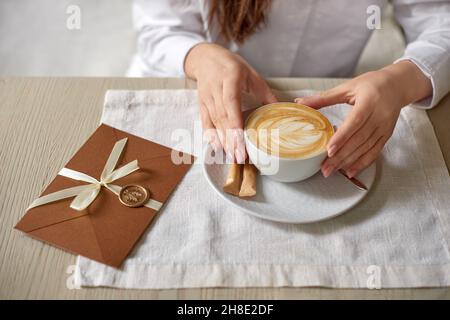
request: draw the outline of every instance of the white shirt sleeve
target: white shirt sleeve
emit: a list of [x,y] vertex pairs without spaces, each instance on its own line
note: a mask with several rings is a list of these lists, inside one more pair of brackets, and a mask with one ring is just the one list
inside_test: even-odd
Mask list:
[[417,102],[413,106],[426,109],[434,107],[450,90],[450,0],[393,0],[396,19],[403,28],[407,42],[407,46],[403,56],[395,62],[405,60],[409,60],[416,64],[421,71],[431,80],[433,88],[433,94],[429,97]]
[[135,0],[133,7],[134,22],[138,32],[137,41],[137,48],[140,59],[151,74],[158,76],[165,76],[182,77],[185,75],[184,70],[184,61],[185,57],[191,48],[197,44],[206,40],[204,25],[200,9],[200,1],[196,0]]

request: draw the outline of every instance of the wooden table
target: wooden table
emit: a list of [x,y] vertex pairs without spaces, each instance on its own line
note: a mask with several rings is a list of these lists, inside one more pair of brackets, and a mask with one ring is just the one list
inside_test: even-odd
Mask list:
[[[328,298],[337,299],[360,298],[450,298],[450,288],[377,290],[360,289],[290,288],[190,289],[168,290],[127,290],[104,288],[70,289],[66,285],[71,275],[67,273],[75,262],[75,256],[53,247],[31,239],[12,228],[23,214],[28,204],[34,200],[96,128],[99,123],[105,91],[109,89],[166,89],[195,88],[195,83],[181,79],[82,78],[0,78],[0,298],[44,299],[66,299],[129,298],[171,299],[175,298],[194,299],[212,298],[231,299],[271,299]],[[447,166],[450,167],[450,96],[447,96],[438,107],[429,111]],[[324,90],[338,84],[342,79],[271,79],[269,85],[278,90],[310,89]]]

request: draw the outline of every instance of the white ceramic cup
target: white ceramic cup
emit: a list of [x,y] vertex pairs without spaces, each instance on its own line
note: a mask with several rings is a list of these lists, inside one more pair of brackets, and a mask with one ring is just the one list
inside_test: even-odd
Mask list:
[[312,176],[320,170],[321,164],[327,156],[327,151],[326,149],[319,153],[309,157],[293,158],[283,158],[275,155],[269,154],[256,147],[256,146],[249,138],[247,130],[244,130],[244,137],[248,155],[251,161],[258,169],[262,175],[266,175],[272,179],[281,182],[296,182],[304,180]]

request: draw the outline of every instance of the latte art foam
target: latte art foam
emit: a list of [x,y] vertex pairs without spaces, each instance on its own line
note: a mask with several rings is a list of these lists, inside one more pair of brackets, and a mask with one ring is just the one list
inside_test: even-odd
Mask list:
[[269,154],[275,155],[284,158],[304,158],[314,156],[326,150],[326,146],[334,132],[332,126],[326,117],[319,112],[309,107],[292,103],[274,103],[259,108],[252,113],[247,120],[246,125],[246,133],[251,142],[259,149]]

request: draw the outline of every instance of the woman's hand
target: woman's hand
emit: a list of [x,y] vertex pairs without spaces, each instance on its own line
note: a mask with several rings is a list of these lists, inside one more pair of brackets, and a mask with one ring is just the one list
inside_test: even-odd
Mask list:
[[341,168],[345,170],[348,176],[353,177],[374,162],[385,144],[392,134],[402,107],[426,97],[432,93],[431,81],[410,61],[403,61],[377,71],[367,73],[344,83],[330,90],[311,97],[296,98],[296,102],[315,108],[320,108],[339,103],[347,103],[353,105],[353,108],[341,126],[330,140],[327,147],[328,157],[323,163],[321,169],[323,174],[326,178],[335,171]]
[[277,102],[275,97],[264,80],[243,58],[216,44],[202,43],[191,49],[185,60],[185,71],[187,76],[197,81],[201,119],[203,128],[211,144],[216,148],[223,147],[230,158],[239,163],[244,163],[246,155],[243,134],[243,121],[241,111],[241,93],[246,92],[251,93],[262,103],[268,103]]

